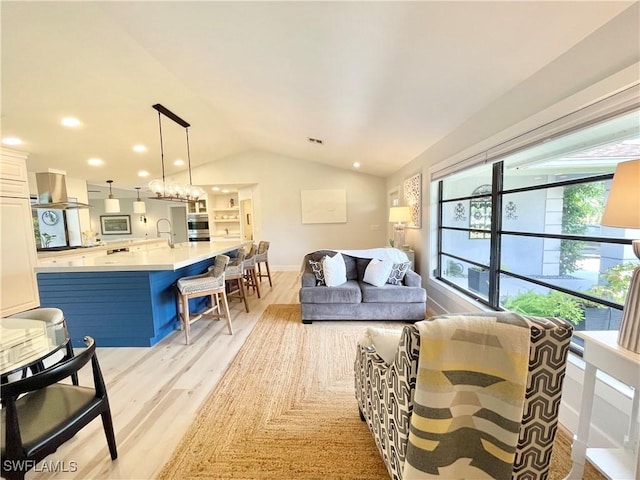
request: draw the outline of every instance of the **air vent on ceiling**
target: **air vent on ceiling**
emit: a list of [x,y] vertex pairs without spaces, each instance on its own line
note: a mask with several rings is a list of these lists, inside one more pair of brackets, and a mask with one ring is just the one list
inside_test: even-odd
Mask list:
[[310,137],[307,138],[308,142],[316,144],[320,144],[320,145],[324,144],[324,142],[323,140]]

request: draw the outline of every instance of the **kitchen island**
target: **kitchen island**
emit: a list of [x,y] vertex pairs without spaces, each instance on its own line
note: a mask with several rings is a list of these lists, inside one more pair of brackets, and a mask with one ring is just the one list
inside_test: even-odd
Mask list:
[[[36,270],[41,307],[57,307],[64,312],[73,346],[84,347],[83,337],[88,334],[95,339],[98,346],[152,346],[179,326],[175,286],[177,278],[203,273],[214,261],[215,256],[237,250],[250,242],[230,242],[197,242],[178,244],[173,248],[155,245],[133,251],[123,251],[110,254],[100,252],[90,255],[67,257],[51,257],[39,262]],[[190,309],[201,309],[205,298],[191,300]]]

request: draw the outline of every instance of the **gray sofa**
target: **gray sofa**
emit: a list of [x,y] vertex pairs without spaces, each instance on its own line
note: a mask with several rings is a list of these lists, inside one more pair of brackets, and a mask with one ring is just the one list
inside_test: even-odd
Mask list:
[[347,282],[336,287],[319,286],[308,260],[320,261],[326,254],[333,258],[337,251],[327,250],[319,250],[306,255],[303,261],[301,283],[299,298],[301,305],[303,323],[309,324],[316,320],[394,320],[415,321],[425,319],[427,292],[422,288],[420,275],[411,270],[407,271],[401,285],[384,284],[380,288],[362,281],[365,270],[371,259],[342,254],[345,262],[347,277]]

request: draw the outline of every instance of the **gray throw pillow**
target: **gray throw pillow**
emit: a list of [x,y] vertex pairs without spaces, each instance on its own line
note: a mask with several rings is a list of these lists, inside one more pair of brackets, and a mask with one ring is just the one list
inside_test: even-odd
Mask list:
[[394,263],[391,272],[387,281],[388,284],[397,285],[401,285],[404,278],[412,262],[404,262],[402,263]]

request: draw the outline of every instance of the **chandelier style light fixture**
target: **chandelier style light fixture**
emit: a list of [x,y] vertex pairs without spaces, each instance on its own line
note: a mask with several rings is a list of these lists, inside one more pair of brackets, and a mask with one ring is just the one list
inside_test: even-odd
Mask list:
[[[190,124],[160,104],[156,104],[151,107],[158,111],[162,173],[162,179],[156,179],[149,182],[148,187],[156,196],[151,198],[155,199],[181,202],[186,203],[195,203],[199,198],[205,194],[203,189],[192,184],[192,180],[190,156],[188,128]],[[173,182],[167,182],[165,178],[164,155],[164,151],[162,131],[162,115],[172,120],[176,123],[185,128],[188,166],[189,184],[184,184]]]

